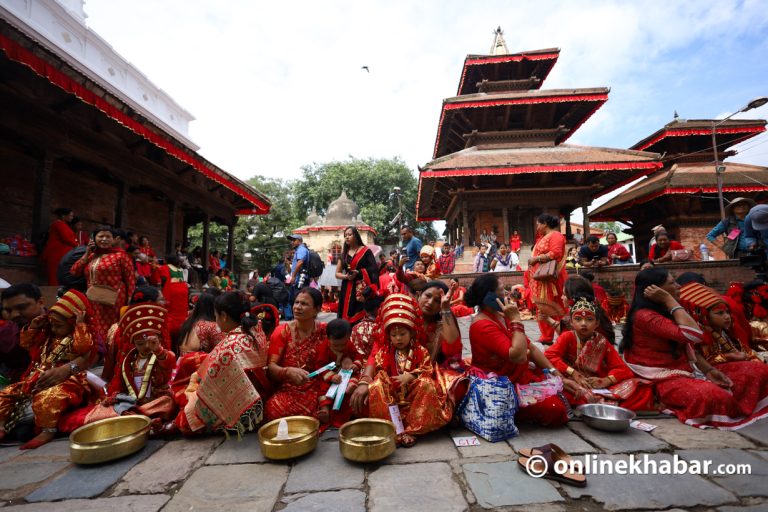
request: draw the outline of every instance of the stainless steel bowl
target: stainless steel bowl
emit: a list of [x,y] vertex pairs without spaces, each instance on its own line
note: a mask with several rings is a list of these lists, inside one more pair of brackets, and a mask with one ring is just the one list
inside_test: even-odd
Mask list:
[[612,432],[621,432],[628,429],[631,421],[637,415],[632,411],[621,407],[605,404],[585,404],[577,407],[575,412],[583,418],[584,423],[593,428],[600,430]]

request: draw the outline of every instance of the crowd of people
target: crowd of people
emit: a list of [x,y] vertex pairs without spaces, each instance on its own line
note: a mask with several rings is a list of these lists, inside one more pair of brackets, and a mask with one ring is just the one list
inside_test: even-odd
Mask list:
[[[399,424],[398,445],[411,447],[420,436],[456,420],[490,440],[514,436],[516,421],[555,426],[568,422],[572,405],[601,402],[641,411],[663,410],[691,425],[735,429],[768,415],[768,368],[763,361],[768,330],[768,284],[736,285],[720,296],[697,274],[680,275],[677,282],[663,266],[639,271],[621,342],[617,348],[609,304],[599,298],[606,293],[583,275],[567,276],[565,242],[556,217],[543,214],[537,218],[537,240],[528,263],[525,287],[505,287],[495,272],[482,273],[466,289],[455,279],[439,281],[441,260],[451,259],[446,252],[420,242],[410,227],[403,228],[403,249],[378,259],[353,227],[347,228],[334,273],[339,282],[337,318],[327,323],[318,320],[326,298],[315,283],[312,255],[299,235],[288,235],[292,248],[265,280],[252,273],[244,291],[212,286],[192,297],[177,260],[160,264],[159,281],[139,282],[133,257],[116,241],[122,234],[106,227],[99,228],[69,271],[85,279],[85,290],[70,288],[46,309],[40,291],[34,284],[16,284],[2,291],[2,390],[0,394],[0,439],[12,436],[26,441],[21,448],[37,448],[55,436],[102,418],[139,413],[152,418],[152,436],[195,435],[224,431],[240,434],[254,430],[264,421],[296,415],[317,416],[325,429],[359,417],[377,417]],[[523,292],[537,308],[542,344],[530,342],[522,321]],[[469,330],[470,358],[465,358],[457,317],[472,316]],[[598,255],[595,266],[622,254],[599,251],[589,236],[584,247]],[[507,265],[505,244],[499,244],[500,265]],[[138,239],[140,253],[150,255],[149,243]],[[664,232],[658,231],[655,244],[664,245]]]

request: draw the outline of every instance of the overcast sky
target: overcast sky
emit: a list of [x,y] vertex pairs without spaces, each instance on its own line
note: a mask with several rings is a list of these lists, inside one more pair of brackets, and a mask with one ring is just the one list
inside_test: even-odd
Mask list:
[[[348,157],[400,157],[414,169],[431,158],[442,99],[455,95],[465,55],[489,53],[494,27],[501,25],[510,52],[559,47],[562,53],[543,88],[611,87],[610,99],[568,142],[624,149],[671,121],[675,109],[685,119],[711,118],[735,112],[754,97],[768,95],[768,9],[763,1],[700,0],[666,1],[433,1],[308,1],[276,2],[241,0],[86,0],[87,24],[195,116],[189,135],[201,148],[201,155],[244,180],[256,174],[295,179],[303,165]],[[737,160],[768,166],[768,135],[764,134],[745,143]],[[751,112],[748,117],[768,118],[767,106]]]

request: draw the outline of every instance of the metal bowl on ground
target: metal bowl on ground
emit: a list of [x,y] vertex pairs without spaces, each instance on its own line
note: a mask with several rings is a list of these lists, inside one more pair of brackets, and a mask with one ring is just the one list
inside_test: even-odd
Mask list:
[[[311,452],[316,448],[319,437],[319,421],[315,418],[304,416],[291,416],[268,422],[259,429],[258,434],[261,451],[266,458],[274,460],[284,460],[299,457]],[[287,424],[288,430],[287,439],[276,439],[280,422],[284,420]]]
[[146,444],[150,428],[150,418],[139,415],[130,415],[100,420],[83,426],[75,430],[70,436],[70,458],[72,462],[79,464],[98,464],[127,456],[141,450]]
[[345,423],[339,430],[339,445],[341,453],[346,459],[357,462],[376,462],[384,459],[393,453],[396,447],[395,427],[391,422],[379,419],[364,418]]
[[616,406],[604,404],[585,404],[577,407],[576,411],[582,418],[585,424],[595,429],[612,432],[621,432],[628,429],[632,420],[636,417],[636,414],[631,410]]

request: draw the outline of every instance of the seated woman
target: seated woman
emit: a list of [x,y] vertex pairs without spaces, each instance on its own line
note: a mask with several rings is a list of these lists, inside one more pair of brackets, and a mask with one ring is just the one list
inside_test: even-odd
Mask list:
[[[763,380],[758,386],[732,363],[722,364],[718,369],[693,348],[703,342],[704,333],[696,322],[677,301],[679,287],[667,270],[660,267],[640,271],[635,280],[635,292],[623,334],[621,349],[629,366],[637,376],[654,381],[656,393],[663,410],[673,412],[683,423],[702,428],[707,427],[734,430],[751,423],[766,414],[766,406],[758,407],[761,402],[765,404],[768,393],[768,380]],[[756,365],[758,363],[742,362],[740,364]]]
[[451,278],[449,282],[449,289],[448,296],[450,300],[450,308],[454,316],[459,317],[468,316],[474,314],[474,309],[467,306],[465,300],[466,288],[460,285],[458,278]]
[[649,262],[657,263],[672,262],[673,251],[684,249],[683,245],[676,241],[671,240],[667,232],[661,231],[656,234],[656,242],[651,247],[649,253]]
[[419,306],[415,301],[401,296],[390,296],[382,305],[380,333],[384,336],[375,353],[371,355],[363,376],[352,398],[352,406],[360,412],[367,397],[368,403],[368,413],[372,417],[393,421],[397,424],[397,414],[402,421],[404,429],[397,437],[398,444],[405,447],[411,447],[416,441],[414,437],[439,429],[450,421],[453,412],[443,389],[432,377],[433,366],[428,350],[416,341],[420,322]]
[[[563,376],[544,355],[540,350],[527,339],[517,306],[514,300],[508,298],[502,301],[503,289],[496,274],[486,274],[476,279],[467,291],[467,305],[480,307],[480,311],[470,326],[470,338],[473,366],[485,373],[494,373],[501,376],[507,376],[512,384],[527,384],[544,380],[545,376],[542,370],[546,369],[566,382]],[[559,395],[553,395],[539,402],[520,409],[516,416],[516,420],[536,423],[547,426],[563,426],[568,420],[568,406]],[[532,361],[537,369],[532,370],[529,366]],[[576,390],[571,384],[567,389]]]
[[163,348],[161,340],[167,320],[168,314],[164,308],[154,304],[141,304],[131,307],[122,315],[119,325],[119,329],[124,342],[133,346],[117,365],[117,370],[109,384],[107,397],[98,404],[87,406],[68,416],[62,427],[68,431],[73,430],[81,425],[112,417],[128,414],[141,414],[153,419],[152,432],[159,430],[163,424],[176,416],[177,407],[169,384],[171,380],[176,361],[174,353]]
[[[650,381],[636,378],[612,345],[598,330],[600,314],[593,299],[579,295],[571,307],[569,315],[572,330],[565,331],[560,335],[552,346],[546,349],[545,355],[557,370],[573,379],[579,385],[575,393],[568,391],[563,392],[572,406],[588,403],[602,402],[616,405],[633,410],[653,410],[654,400],[653,389]],[[605,389],[608,393],[601,394],[593,393],[593,389]]]
[[[35,425],[38,435],[23,445],[20,449],[34,449],[52,440],[56,435],[58,421],[64,413],[79,406],[88,398],[90,391],[84,368],[79,368],[73,361],[80,356],[88,354],[94,346],[92,334],[86,319],[92,311],[90,303],[84,294],[71,289],[49,309],[48,314],[36,317],[20,334],[20,346],[31,353],[32,363],[20,381],[10,385],[0,391],[0,442],[12,430],[30,402],[35,419]],[[49,369],[69,365],[70,376],[61,383],[46,388],[38,387],[40,376]]]
[[187,435],[225,430],[233,430],[239,434],[257,429],[263,418],[263,399],[271,390],[264,368],[267,364],[268,334],[279,319],[279,314],[273,305],[258,305],[252,308],[244,295],[238,292],[227,292],[216,298],[214,305],[217,323],[222,332],[227,333],[226,338],[217,344],[191,379],[185,393],[177,403],[181,409],[174,423],[165,425],[168,433],[178,430]]
[[322,393],[322,379],[308,377],[309,373],[321,368],[332,361],[327,350],[320,350],[324,343],[327,345],[326,324],[316,320],[322,306],[322,294],[317,290],[309,287],[305,287],[300,290],[295,299],[293,307],[294,320],[281,324],[271,336],[269,346],[269,376],[276,388],[275,392],[265,403],[265,413],[268,421],[288,416],[301,415],[317,417],[319,398]]
[[605,235],[608,246],[608,255],[609,261],[613,264],[631,264],[633,263],[631,255],[624,245],[618,243],[618,239],[616,233],[610,232]]

